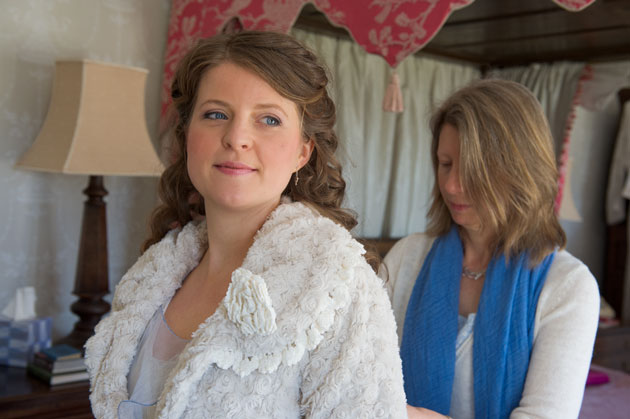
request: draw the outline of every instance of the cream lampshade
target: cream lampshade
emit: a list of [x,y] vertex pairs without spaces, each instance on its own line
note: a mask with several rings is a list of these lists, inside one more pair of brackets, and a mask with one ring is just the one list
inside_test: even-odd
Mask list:
[[103,186],[103,175],[132,176],[159,176],[164,169],[151,142],[146,126],[144,96],[147,70],[86,60],[76,61],[60,61],[56,63],[51,100],[44,124],[34,143],[15,166],[22,169],[80,175],[89,175],[88,187],[84,192],[89,198],[85,201],[74,293],[80,298],[71,306],[72,310],[81,319],[75,324],[73,332],[61,341],[81,348],[92,333],[95,325],[109,309],[109,304],[101,298],[108,293],[108,277],[106,209],[103,197],[108,193]]
[[25,169],[71,174],[141,176],[158,176],[164,170],[152,144],[146,127],[144,94],[147,70],[83,60],[79,61],[60,61],[56,63],[52,95],[48,113],[42,128],[33,145],[18,162],[17,167]]

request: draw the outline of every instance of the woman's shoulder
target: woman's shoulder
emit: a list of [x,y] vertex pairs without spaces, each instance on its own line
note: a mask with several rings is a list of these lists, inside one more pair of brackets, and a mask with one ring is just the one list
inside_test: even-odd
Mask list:
[[556,252],[554,259],[550,267],[539,298],[539,315],[544,316],[563,307],[563,310],[574,310],[596,314],[599,310],[600,300],[598,282],[585,264],[566,250],[561,250]]
[[401,307],[406,307],[407,300],[416,278],[433,243],[435,238],[423,233],[414,233],[398,240],[387,254],[379,271],[379,276],[385,281],[388,293],[392,302],[397,319],[400,317],[400,313]]
[[385,257],[384,264],[389,274],[394,273],[397,277],[399,271],[405,271],[409,270],[414,271],[421,266],[433,243],[435,238],[424,233],[414,233],[397,241]]
[[144,299],[148,292],[153,290],[158,294],[169,294],[178,287],[185,275],[197,265],[207,246],[207,233],[205,221],[192,221],[183,226],[171,230],[158,242],[148,248],[124,275],[116,287],[112,306],[114,310],[139,299]]
[[168,231],[162,239],[155,243],[145,250],[131,269],[153,263],[157,260],[174,259],[187,259],[191,257],[196,258],[200,251],[204,251],[207,246],[207,232],[205,219],[189,221],[186,225],[174,228]]
[[346,229],[302,203],[293,202],[280,205],[271,215],[256,235],[244,261],[242,267],[264,278],[273,300],[289,312],[303,303],[304,299],[328,301],[330,288],[335,290],[335,305],[346,299],[340,294],[344,289],[347,294],[361,282],[380,282],[364,258],[365,249]]
[[416,254],[425,250],[428,252],[435,239],[435,237],[430,236],[425,233],[413,233],[400,239],[399,239],[388,253],[387,257],[398,255]]
[[579,259],[574,256],[566,250],[560,250],[555,253],[554,259],[549,269],[548,276],[544,285],[557,288],[577,287],[581,291],[587,291],[591,293],[598,292],[598,286],[597,281],[587,266]]
[[287,199],[283,199],[280,204],[269,216],[257,234],[256,238],[289,229],[294,237],[298,238],[305,237],[330,236],[331,239],[347,239],[352,237],[349,231],[344,227],[336,223],[331,219],[322,215],[306,203],[298,202],[292,202]]
[[363,246],[355,240],[347,229],[302,203],[298,202],[282,203],[276,210],[274,210],[254,238],[254,243],[249,250],[246,261],[258,265],[259,270],[265,270],[271,259],[293,264],[299,263],[303,266],[321,265],[321,267],[342,265],[347,266],[354,266],[363,262],[365,250]]

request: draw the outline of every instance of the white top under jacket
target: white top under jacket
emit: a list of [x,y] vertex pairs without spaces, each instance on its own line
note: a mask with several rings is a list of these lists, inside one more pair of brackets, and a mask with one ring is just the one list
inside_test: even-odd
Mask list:
[[[566,251],[558,251],[553,261],[539,298],[535,316],[534,343],[523,394],[519,405],[510,415],[510,419],[541,418],[558,419],[578,417],[588,372],[598,323],[600,299],[597,282],[585,265]],[[386,257],[384,263],[387,268],[380,271],[388,273],[387,288],[393,303],[394,312],[397,322],[399,339],[401,339],[407,307],[415,282],[434,240],[426,235],[418,233],[402,239],[395,244]],[[465,366],[472,369],[472,356],[468,361],[464,350],[455,355],[462,360],[456,363],[455,378],[465,379],[466,383],[454,382],[453,389],[464,389],[473,395],[473,376],[471,372],[456,370]],[[474,399],[465,395],[453,395],[453,402],[462,399],[473,406],[458,406],[453,410],[458,411],[474,408]],[[467,346],[467,351],[472,352],[472,338]]]
[[[166,419],[191,418],[406,418],[401,362],[398,351],[394,316],[383,284],[363,258],[364,249],[346,230],[300,203],[280,204],[260,229],[241,266],[233,275],[228,293],[215,312],[201,324],[180,355],[176,365],[169,375],[157,405],[157,417]],[[199,262],[207,247],[207,231],[204,222],[191,222],[182,229],[173,230],[144,253],[116,287],[111,314],[97,325],[95,335],[86,342],[86,364],[90,373],[92,410],[97,418],[114,419],[120,401],[128,399],[127,376],[141,336],[153,314],[172,297],[188,274]]]
[[154,419],[158,399],[163,390],[167,378],[171,371],[176,365],[179,355],[189,341],[178,336],[169,328],[164,315],[165,309],[162,305],[154,314],[144,331],[139,343],[137,351],[127,376],[127,387],[130,398],[122,402],[118,408],[118,419]]

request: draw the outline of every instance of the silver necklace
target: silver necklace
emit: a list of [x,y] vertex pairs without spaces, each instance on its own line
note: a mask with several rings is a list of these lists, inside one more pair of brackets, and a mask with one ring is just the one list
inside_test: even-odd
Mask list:
[[462,266],[462,276],[475,280],[477,280],[486,273],[486,269],[481,270],[483,271],[473,271],[469,269],[465,266]]

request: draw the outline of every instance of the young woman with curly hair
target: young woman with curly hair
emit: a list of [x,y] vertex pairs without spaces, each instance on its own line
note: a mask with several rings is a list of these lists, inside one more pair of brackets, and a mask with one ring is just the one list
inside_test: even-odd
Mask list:
[[328,77],[314,54],[288,35],[266,32],[245,32],[202,40],[180,61],[171,87],[175,114],[175,158],[162,176],[160,186],[161,205],[153,215],[151,235],[143,255],[117,286],[110,316],[101,321],[85,348],[90,373],[92,410],[97,418],[134,417],[192,418],[406,417],[405,402],[393,313],[382,283],[367,263],[362,246],[347,231],[357,223],[352,213],[341,208],[345,187],[340,165],[334,155],[338,142],[334,131],[335,107],[326,90]]

